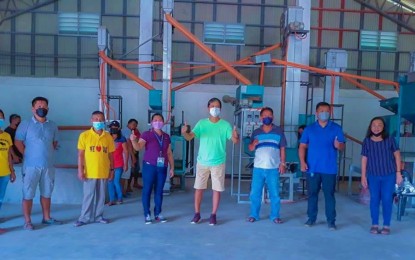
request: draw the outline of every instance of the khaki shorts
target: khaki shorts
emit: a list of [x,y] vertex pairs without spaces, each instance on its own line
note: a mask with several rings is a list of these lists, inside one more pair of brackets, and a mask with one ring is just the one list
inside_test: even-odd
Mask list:
[[40,191],[40,195],[45,198],[51,198],[52,192],[54,187],[55,173],[55,168],[33,167],[22,167],[23,183],[23,199],[27,200],[31,200],[34,198],[38,184]]
[[219,165],[211,166],[207,166],[201,165],[197,162],[196,169],[196,177],[194,185],[195,190],[196,189],[205,189],[207,188],[207,184],[210,174],[212,181],[212,190],[218,191],[221,192],[225,190],[225,163]]

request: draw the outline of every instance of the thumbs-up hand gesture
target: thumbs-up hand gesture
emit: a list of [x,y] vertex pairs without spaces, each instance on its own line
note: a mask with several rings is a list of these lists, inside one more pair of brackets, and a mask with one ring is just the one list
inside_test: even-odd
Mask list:
[[184,122],[184,124],[182,126],[181,131],[182,135],[186,134],[188,129],[188,126],[186,122]]
[[337,150],[339,147],[340,141],[339,143],[338,139],[336,135],[334,142],[334,146]]

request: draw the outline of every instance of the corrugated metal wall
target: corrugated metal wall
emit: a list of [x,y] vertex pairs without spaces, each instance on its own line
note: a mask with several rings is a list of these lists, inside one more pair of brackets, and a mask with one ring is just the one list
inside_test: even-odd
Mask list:
[[[96,38],[64,35],[58,35],[57,14],[61,12],[91,12],[101,14],[103,25],[107,26],[112,36],[113,48],[112,56],[116,58],[138,47],[139,27],[139,0],[90,0],[86,1],[74,0],[63,0],[6,21],[0,25],[0,75],[32,76],[43,77],[65,77],[98,78],[98,65]],[[311,40],[310,65],[319,67],[324,66],[324,53],[333,48],[342,48],[348,51],[348,72],[356,74],[394,80],[401,74],[408,71],[410,51],[414,51],[415,36],[388,20],[350,0],[314,0],[312,4],[310,42]],[[217,1],[211,0],[199,1],[175,0],[174,17],[199,38],[203,38],[203,22],[241,23],[246,25],[246,46],[208,45],[224,59],[231,62],[247,56],[268,46],[280,42],[280,18],[286,5],[295,1],[281,0],[237,0]],[[173,61],[186,64],[175,64],[173,74],[175,82],[184,82],[196,76],[211,71],[215,67],[207,67],[195,70],[182,69],[192,64],[213,64],[212,60],[195,46],[179,32],[175,31],[173,38]],[[359,32],[361,30],[378,30],[399,32],[397,52],[359,51]],[[279,86],[281,81],[279,68],[269,68],[265,74],[264,84],[270,86]],[[224,72],[204,82],[220,84],[238,84],[237,80]],[[160,33],[161,25],[160,8],[162,0],[154,0],[154,34]],[[242,67],[238,69],[254,83],[258,82],[259,68]],[[160,60],[162,55],[162,46],[161,37],[154,40],[154,60]],[[155,80],[161,80],[161,66],[155,66]],[[121,74],[114,70],[110,72],[112,78],[124,78]],[[137,50],[124,57],[130,59],[137,59]],[[383,89],[388,87],[377,84],[368,84],[371,88]],[[271,54],[276,58],[282,57],[280,51],[276,51]],[[0,11],[4,11],[6,1],[1,1]],[[354,87],[342,81],[342,87],[349,88]],[[133,72],[137,66],[127,65]],[[415,26],[415,17],[408,21]],[[26,8],[21,1],[19,8]],[[318,82],[311,78],[309,82]]]

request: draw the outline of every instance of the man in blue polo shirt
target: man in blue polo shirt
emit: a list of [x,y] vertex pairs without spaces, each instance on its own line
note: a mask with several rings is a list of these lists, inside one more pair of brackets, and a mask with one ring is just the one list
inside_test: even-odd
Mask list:
[[56,124],[46,118],[48,111],[48,100],[43,97],[37,97],[32,100],[32,109],[33,117],[29,120],[22,121],[17,129],[15,140],[15,144],[17,148],[23,155],[23,166],[22,170],[23,180],[23,211],[25,220],[24,229],[29,230],[34,230],[31,219],[31,214],[34,196],[38,185],[40,189],[40,200],[42,208],[43,217],[42,224],[49,225],[62,223],[50,217],[51,195],[54,187],[55,171],[53,164],[53,158],[54,152],[57,146],[57,137],[58,129]]
[[344,149],[345,138],[341,126],[329,120],[331,108],[329,104],[325,102],[319,102],[316,107],[316,115],[318,120],[305,128],[300,140],[299,155],[302,171],[307,173],[308,197],[308,207],[307,211],[308,219],[305,225],[309,227],[315,224],[317,218],[318,208],[318,195],[321,187],[323,191],[325,199],[325,210],[328,226],[330,230],[336,230],[335,220],[336,221],[335,199],[334,195],[337,177],[337,151]]

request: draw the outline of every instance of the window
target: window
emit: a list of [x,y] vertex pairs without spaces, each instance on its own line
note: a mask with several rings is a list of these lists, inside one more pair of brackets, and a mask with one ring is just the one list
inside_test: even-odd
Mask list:
[[244,45],[245,41],[244,42],[245,34],[245,25],[241,24],[233,24],[211,23],[204,23],[204,43],[215,44],[239,45]]
[[395,32],[373,31],[363,31],[363,29],[360,33],[360,49],[363,50],[389,51],[396,51],[397,47],[397,33]]
[[98,14],[88,13],[59,13],[59,33],[64,34],[88,35],[97,35],[97,31],[100,24],[100,17]]

